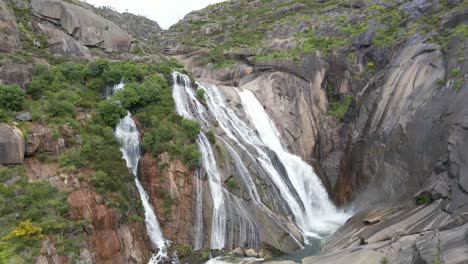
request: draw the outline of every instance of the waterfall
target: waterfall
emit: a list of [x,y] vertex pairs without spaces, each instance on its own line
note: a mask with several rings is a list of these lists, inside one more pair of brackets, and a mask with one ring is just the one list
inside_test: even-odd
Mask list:
[[[233,110],[228,107],[223,96],[214,84],[199,83],[205,90],[209,107],[219,124],[230,138],[254,160],[255,160],[271,181],[279,190],[278,194],[283,201],[284,207],[292,213],[297,224],[306,236],[315,237],[328,234],[333,231],[347,219],[347,215],[337,211],[329,199],[325,189],[311,167],[299,157],[287,152],[279,133],[261,105],[251,91],[237,91],[242,103],[243,109],[249,120],[254,126],[255,130],[238,117]],[[250,179],[246,170],[242,168],[242,164],[236,164],[242,171],[243,178]],[[257,189],[253,188],[250,192],[254,200],[258,201]],[[277,160],[273,158],[270,152],[274,153]],[[236,163],[241,161],[236,158]],[[232,152],[232,148],[227,149]]]
[[[122,145],[120,149],[126,162],[127,167],[132,171],[137,189],[139,193],[144,210],[145,218],[145,223],[148,235],[154,247],[159,248],[159,252],[150,259],[149,264],[156,264],[167,255],[165,241],[157,219],[153,209],[149,201],[149,197],[138,178],[138,163],[141,156],[140,147],[139,134],[135,123],[131,116],[131,113],[127,111],[127,115],[119,121],[115,129],[115,133],[117,137],[122,143]],[[118,90],[124,87],[123,80],[122,82],[114,86],[110,89],[106,89],[106,96],[109,97]]]
[[[205,90],[205,102],[199,102],[187,76],[174,71],[173,76],[173,95],[177,113],[187,118],[198,120],[205,131],[212,128],[212,123],[216,123],[220,132],[216,137],[228,155],[230,171],[250,199],[244,199],[232,194],[223,187],[222,176],[223,171],[218,166],[211,144],[202,131],[196,143],[201,154],[201,171],[206,173],[213,205],[210,247],[214,249],[236,246],[231,243],[237,239],[238,245],[256,247],[259,242],[257,222],[251,211],[255,210],[257,216],[266,217],[300,244],[287,226],[288,221],[263,203],[264,195],[275,204],[275,209],[291,217],[302,232],[306,243],[308,237],[323,237],[334,231],[347,219],[348,215],[337,210],[329,199],[326,191],[312,167],[299,157],[288,152],[277,129],[252,92],[235,90],[241,101],[243,111],[246,118],[242,119],[236,112],[227,105],[226,100],[216,85],[207,83],[198,83],[199,87]],[[200,234],[202,222],[201,218],[203,207],[201,197],[202,188],[201,182],[196,182],[197,198],[196,205],[196,234]],[[257,187],[260,179],[269,187],[267,192],[260,193]],[[195,245],[200,245],[198,236]],[[196,177],[201,181],[201,174]]]
[[[233,247],[236,241],[238,246],[248,246],[257,247],[259,240],[256,224],[246,207],[245,203],[235,196],[229,193],[223,186],[222,175],[220,171],[211,145],[204,133],[202,132],[196,142],[201,155],[202,170],[207,173],[211,197],[213,202],[213,208],[211,230],[210,248],[215,249],[221,249],[227,247]],[[209,120],[211,118],[204,105],[199,102],[190,83],[188,76],[175,72],[173,74],[173,96],[175,103],[177,113],[186,118],[197,120],[201,123],[203,129],[207,129],[211,126]],[[201,198],[202,187],[197,185],[197,209],[196,216],[201,218],[203,208]],[[197,220],[195,230],[201,230],[202,222]],[[229,214],[229,226],[227,219]],[[197,241],[202,238],[196,238]]]
[[[245,90],[238,92],[245,112],[258,133],[260,138],[265,146],[274,151],[279,160],[284,167],[291,185],[287,184],[279,178],[274,178],[274,180],[289,205],[291,205],[291,209],[297,224],[307,236],[314,236],[324,234],[329,234],[335,230],[347,219],[348,215],[342,212],[338,211],[329,199],[328,195],[319,178],[314,172],[313,168],[299,157],[291,154],[287,151],[281,139],[280,134],[262,106],[251,91]],[[293,191],[298,195],[292,195]]]

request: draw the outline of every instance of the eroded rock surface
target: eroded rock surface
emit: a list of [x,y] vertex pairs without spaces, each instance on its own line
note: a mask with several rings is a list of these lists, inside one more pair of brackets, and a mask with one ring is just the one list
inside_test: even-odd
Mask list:
[[15,164],[22,163],[24,158],[25,150],[25,144],[22,132],[18,128],[4,124],[0,124],[0,164]]
[[[32,8],[36,15],[61,27],[70,35],[79,40],[83,45],[91,47],[99,47],[104,49],[109,52],[125,51],[129,51],[132,39],[130,35],[113,23],[107,20],[87,9],[81,6],[57,0],[34,0],[31,2]],[[48,33],[51,37],[57,35],[49,30]]]

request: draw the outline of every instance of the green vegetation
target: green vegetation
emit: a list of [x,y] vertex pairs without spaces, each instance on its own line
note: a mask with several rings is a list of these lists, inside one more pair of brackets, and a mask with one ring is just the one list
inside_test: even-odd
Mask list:
[[415,198],[415,200],[417,205],[427,205],[432,203],[433,201],[432,197],[431,197],[430,193],[424,192]]
[[380,261],[380,264],[388,264],[389,262],[389,261],[388,257],[384,256],[386,257],[382,257]]
[[19,86],[15,85],[6,85],[0,84],[0,108],[4,108],[6,110],[20,111],[22,108],[24,103],[25,97],[25,93]]
[[208,140],[211,144],[215,144],[216,142],[215,136],[213,131],[211,130],[210,130],[205,133],[205,134]]
[[453,83],[452,90],[453,88],[453,91],[457,92],[461,89],[464,79],[462,78],[458,79],[456,79]]
[[208,260],[210,259],[210,255],[211,255],[209,250],[203,249],[200,252],[201,258],[204,260]]
[[236,181],[233,177],[230,177],[226,182],[226,184],[229,190],[231,190],[231,191],[239,189],[239,186]]
[[194,254],[195,252],[194,248],[190,245],[185,244],[183,245],[177,245],[176,248],[177,254],[180,260],[186,257]]
[[353,99],[352,96],[347,96],[341,101],[343,102],[330,102],[328,111],[328,115],[334,116],[338,118],[340,118],[344,116]]
[[34,258],[39,253],[40,241],[44,235],[60,235],[62,244],[68,244],[71,250],[68,253],[76,251],[81,240],[79,237],[75,236],[76,232],[81,230],[87,223],[83,221],[72,221],[67,218],[68,209],[67,194],[59,191],[53,187],[47,182],[37,182],[29,183],[25,175],[25,170],[23,166],[0,166],[0,210],[0,249],[0,263],[10,263],[12,259],[17,263],[30,263],[34,262]]

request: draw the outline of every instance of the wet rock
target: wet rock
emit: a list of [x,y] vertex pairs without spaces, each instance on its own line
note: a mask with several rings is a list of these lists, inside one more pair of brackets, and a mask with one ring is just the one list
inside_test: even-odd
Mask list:
[[246,249],[244,254],[246,255],[244,256],[251,257],[258,257],[258,253],[255,249],[251,248],[247,249]]
[[15,164],[22,163],[24,159],[25,149],[25,145],[23,135],[21,131],[18,128],[4,124],[0,124],[0,164]]

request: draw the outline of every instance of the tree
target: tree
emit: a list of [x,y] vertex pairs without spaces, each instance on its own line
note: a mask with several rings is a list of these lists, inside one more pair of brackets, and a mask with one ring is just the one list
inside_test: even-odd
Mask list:
[[107,101],[103,101],[98,104],[98,109],[100,116],[105,123],[109,126],[115,126],[119,121],[121,117],[125,116],[126,113],[124,109],[117,102],[110,100],[105,100]]
[[22,108],[25,98],[25,92],[17,85],[4,85],[0,84],[0,107],[4,108],[5,109],[16,111],[20,111]]

